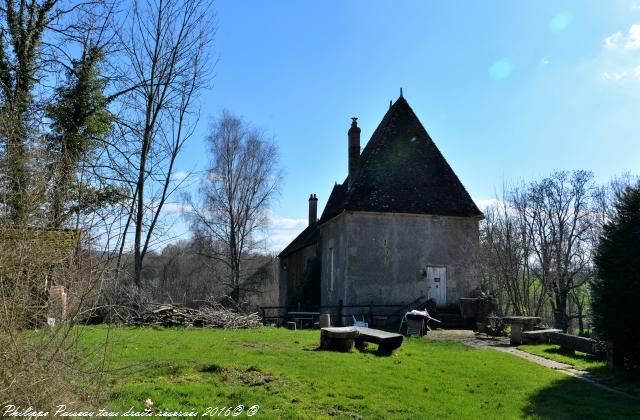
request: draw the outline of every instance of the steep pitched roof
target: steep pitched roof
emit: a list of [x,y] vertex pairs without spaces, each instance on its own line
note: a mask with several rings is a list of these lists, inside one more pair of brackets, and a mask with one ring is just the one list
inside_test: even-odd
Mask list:
[[319,229],[317,223],[306,228],[278,255],[281,258],[285,257],[301,249],[314,244],[318,242],[319,238]]
[[475,204],[460,181],[438,149],[406,100],[401,96],[389,109],[361,154],[359,171],[351,188],[347,189],[347,180],[342,184],[335,185],[319,222],[325,222],[345,210],[361,211],[407,213],[467,217],[483,217],[482,213]]

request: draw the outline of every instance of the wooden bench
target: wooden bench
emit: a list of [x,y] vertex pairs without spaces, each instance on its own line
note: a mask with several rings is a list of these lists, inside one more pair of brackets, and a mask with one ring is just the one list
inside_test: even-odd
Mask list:
[[522,344],[550,344],[550,333],[563,332],[559,329],[550,329],[542,329],[538,330],[526,331],[522,332]]
[[358,334],[355,340],[356,346],[361,347],[366,343],[371,343],[378,344],[379,351],[384,352],[390,352],[401,346],[404,337],[400,334],[369,328],[361,327],[356,327]]

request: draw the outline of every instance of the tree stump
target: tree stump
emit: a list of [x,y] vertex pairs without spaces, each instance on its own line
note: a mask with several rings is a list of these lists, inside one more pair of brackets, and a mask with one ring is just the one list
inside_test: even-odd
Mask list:
[[344,352],[349,352],[353,348],[355,340],[358,335],[357,329],[353,327],[329,327],[321,329],[321,333],[320,348],[324,350],[328,350]]

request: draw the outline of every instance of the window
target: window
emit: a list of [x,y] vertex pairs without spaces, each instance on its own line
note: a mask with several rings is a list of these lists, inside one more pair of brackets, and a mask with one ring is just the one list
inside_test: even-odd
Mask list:
[[333,248],[329,248],[330,260],[330,280],[329,289],[332,293],[334,290],[334,250]]

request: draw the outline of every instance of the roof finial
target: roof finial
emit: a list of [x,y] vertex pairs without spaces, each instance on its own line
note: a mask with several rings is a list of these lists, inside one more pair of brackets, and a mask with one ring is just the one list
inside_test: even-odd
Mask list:
[[389,103],[389,108],[393,107],[392,106],[392,100],[390,100]]
[[403,95],[403,90],[401,86],[400,91],[400,96],[402,99]]

